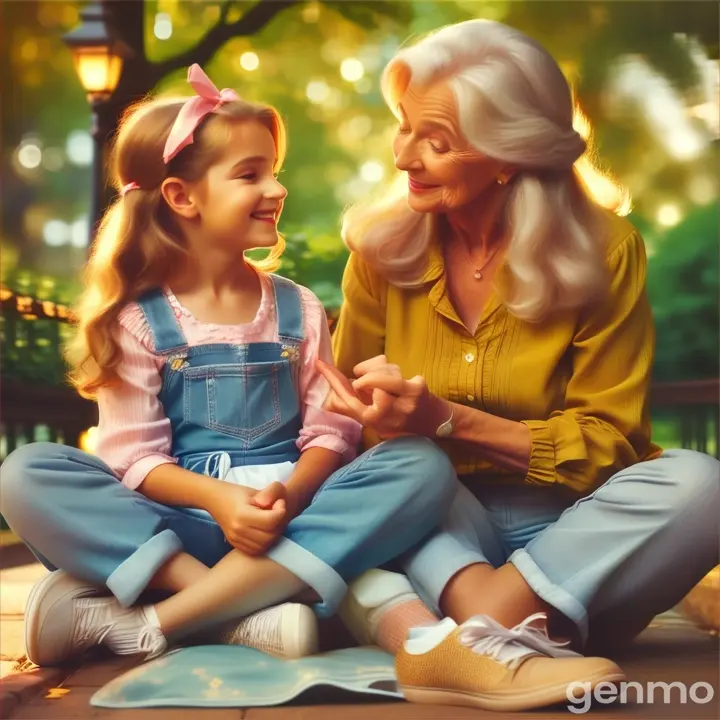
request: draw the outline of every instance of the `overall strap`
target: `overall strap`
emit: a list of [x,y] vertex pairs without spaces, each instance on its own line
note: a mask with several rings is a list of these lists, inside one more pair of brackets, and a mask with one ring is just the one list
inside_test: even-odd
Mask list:
[[300,292],[297,286],[292,281],[274,274],[270,275],[273,284],[276,310],[278,322],[278,335],[280,343],[300,344],[304,339],[303,314]]
[[167,355],[186,349],[188,344],[165,292],[161,289],[153,289],[142,295],[137,301],[146,319],[153,339],[156,354]]

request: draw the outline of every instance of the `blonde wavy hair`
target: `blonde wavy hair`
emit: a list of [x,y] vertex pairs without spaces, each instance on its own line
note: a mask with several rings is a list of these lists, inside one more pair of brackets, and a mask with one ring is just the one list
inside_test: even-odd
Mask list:
[[[460,128],[468,143],[484,155],[505,162],[517,170],[510,183],[502,223],[510,238],[506,258],[510,287],[502,288],[504,305],[517,317],[536,322],[558,309],[581,306],[598,296],[608,284],[605,262],[608,210],[625,215],[630,209],[630,197],[610,176],[599,169],[589,123],[574,102],[569,86],[558,64],[544,48],[523,33],[495,21],[472,20],[442,28],[409,47],[401,49],[385,68],[382,78],[382,92],[389,107],[397,114],[397,105],[410,84],[422,88],[439,81],[446,81],[455,97]],[[428,252],[437,235],[437,216],[415,212],[407,205],[407,181],[404,173],[398,175],[391,187],[345,210],[341,232],[345,243],[396,286],[417,287],[426,268]]]
[[[112,184],[118,190],[128,183],[135,182],[139,188],[117,198],[102,218],[84,275],[84,290],[74,310],[78,329],[66,350],[66,358],[70,366],[70,380],[82,396],[94,399],[98,389],[116,382],[118,378],[116,368],[121,358],[121,351],[115,336],[117,319],[122,308],[148,290],[163,285],[167,278],[167,271],[188,255],[185,241],[161,192],[161,186],[166,177],[177,177],[190,182],[197,181],[220,159],[226,147],[229,127],[235,122],[255,120],[269,129],[274,139],[277,158],[275,171],[281,166],[286,154],[286,132],[280,114],[272,107],[239,100],[225,103],[203,121],[194,134],[194,141],[167,164],[163,163],[163,150],[172,126],[185,100],[149,98],[126,110],[111,150],[110,170]],[[250,262],[261,271],[271,272],[277,269],[285,245],[282,237],[263,260]]]

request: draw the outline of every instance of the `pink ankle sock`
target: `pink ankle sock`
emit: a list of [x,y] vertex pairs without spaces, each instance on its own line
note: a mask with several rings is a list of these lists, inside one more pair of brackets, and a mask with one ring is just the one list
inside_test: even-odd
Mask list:
[[410,600],[393,605],[383,612],[378,619],[374,639],[377,645],[386,651],[394,655],[402,646],[407,637],[410,628],[438,623],[438,619],[425,605],[418,597]]

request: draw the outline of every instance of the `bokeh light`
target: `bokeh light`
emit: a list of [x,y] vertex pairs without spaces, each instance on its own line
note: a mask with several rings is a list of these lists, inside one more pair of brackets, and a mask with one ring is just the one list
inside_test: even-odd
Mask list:
[[155,37],[160,40],[169,40],[173,33],[173,28],[172,19],[168,13],[159,13],[155,16],[154,31]]
[[319,104],[325,102],[330,95],[330,88],[324,80],[312,80],[307,84],[306,91],[306,96],[312,103]]
[[258,68],[260,63],[258,55],[253,52],[249,51],[242,54],[240,58],[240,64],[243,69],[247,71],[253,71]]
[[18,150],[17,157],[19,163],[23,168],[31,170],[39,167],[42,161],[42,151],[40,147],[33,142],[26,142],[21,145]]
[[682,218],[682,214],[679,207],[673,203],[666,203],[659,208],[656,216],[659,224],[666,227],[672,227],[678,224]]
[[350,82],[358,82],[364,75],[365,70],[361,61],[355,58],[346,58],[341,64],[340,71],[342,78]]
[[47,222],[43,229],[43,239],[46,245],[53,247],[57,247],[65,245],[70,238],[70,226],[62,220],[54,219]]
[[89,240],[89,220],[87,216],[82,216],[74,221],[70,227],[70,243],[73,247],[80,248],[84,248],[88,246]]
[[688,126],[668,135],[666,141],[666,146],[668,150],[673,156],[679,160],[691,160],[699,157],[707,144],[703,137],[696,131]]
[[360,169],[360,177],[368,183],[376,183],[381,181],[385,175],[385,169],[383,165],[376,161],[370,160],[363,164]]
[[92,139],[89,133],[83,130],[77,130],[70,133],[67,139],[66,146],[66,151],[69,161],[73,164],[79,166],[88,166],[92,163],[93,149]]

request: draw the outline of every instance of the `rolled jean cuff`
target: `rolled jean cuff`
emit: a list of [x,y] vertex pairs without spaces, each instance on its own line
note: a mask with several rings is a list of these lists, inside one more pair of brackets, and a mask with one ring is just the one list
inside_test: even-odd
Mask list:
[[487,559],[480,553],[468,550],[451,554],[438,554],[434,559],[432,553],[428,553],[428,557],[422,557],[422,552],[415,562],[411,561],[402,563],[403,570],[410,579],[423,602],[438,615],[442,617],[442,613],[439,607],[440,599],[447,585],[454,576],[469,566],[480,563],[488,563]]
[[160,568],[172,557],[181,551],[183,547],[181,540],[172,530],[166,529],[151,538],[141,546],[128,558],[115,569],[106,581],[106,585],[124,607],[129,607],[134,603]]
[[319,617],[329,617],[334,614],[337,608],[347,592],[347,585],[341,576],[331,567],[304,548],[284,536],[268,552],[266,556],[284,567],[312,588],[321,598],[322,602],[314,605],[314,610]]
[[585,644],[588,634],[588,615],[584,606],[569,593],[561,587],[554,584],[544,573],[525,549],[519,549],[512,553],[508,561],[514,565],[534,592],[544,601],[558,610],[571,620],[577,627],[581,637],[581,643]]

